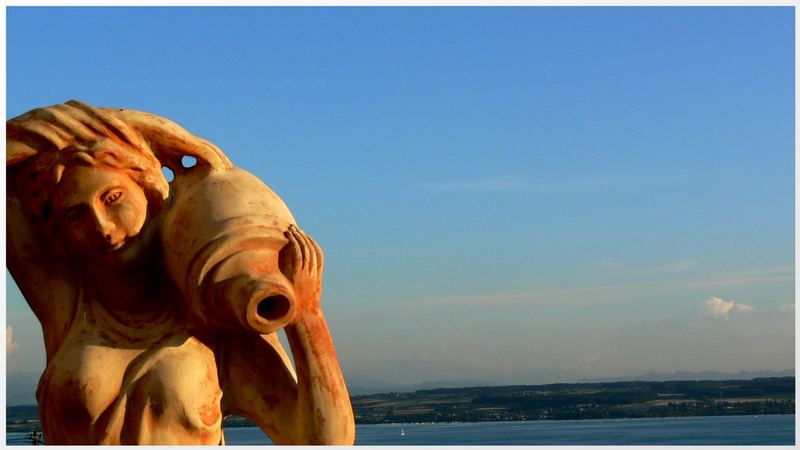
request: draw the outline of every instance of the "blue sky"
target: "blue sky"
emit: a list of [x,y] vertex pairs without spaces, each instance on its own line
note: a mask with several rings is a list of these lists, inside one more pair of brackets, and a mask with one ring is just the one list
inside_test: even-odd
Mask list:
[[[30,8],[7,8],[7,113],[10,118],[36,107],[77,99],[96,105],[139,109],[168,117],[221,147],[234,163],[260,176],[288,203],[300,225],[320,241],[327,259],[323,302],[345,371],[354,379],[374,378],[396,383],[456,379],[522,383],[681,370],[776,370],[794,367],[794,161],[795,87],[794,11],[790,8],[544,8]],[[8,371],[37,371],[43,367],[39,330],[17,290],[9,282],[7,311],[16,346],[8,355]]]

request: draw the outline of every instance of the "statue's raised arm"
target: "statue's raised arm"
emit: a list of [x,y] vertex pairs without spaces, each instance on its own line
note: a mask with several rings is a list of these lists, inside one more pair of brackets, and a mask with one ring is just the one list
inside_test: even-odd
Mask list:
[[[317,243],[300,230],[285,203],[255,176],[234,166],[217,146],[192,134],[168,119],[139,111],[95,107],[72,100],[65,104],[36,109],[7,122],[7,233],[9,270],[42,324],[48,362],[37,391],[46,443],[56,444],[222,444],[222,417],[238,412],[254,420],[276,443],[353,444],[354,424],[350,402],[320,303],[323,255]],[[294,367],[274,334],[285,327],[293,351]],[[175,175],[169,182],[163,174],[165,167]]]
[[[32,110],[7,122],[6,162],[7,166],[7,218],[8,268],[43,327],[47,353],[51,354],[58,345],[75,311],[75,301],[80,292],[82,281],[79,272],[64,251],[62,237],[58,236],[59,222],[52,209],[52,195],[70,161],[89,154],[105,158],[104,163],[112,166],[127,165],[134,172],[148,197],[148,206],[155,216],[169,195],[169,188],[161,172],[162,165],[181,172],[180,159],[185,155],[197,158],[201,166],[220,170],[232,167],[231,163],[216,146],[191,134],[173,122],[155,115],[137,111],[113,108],[99,108],[74,100],[66,103]],[[128,151],[113,151],[122,148]]]

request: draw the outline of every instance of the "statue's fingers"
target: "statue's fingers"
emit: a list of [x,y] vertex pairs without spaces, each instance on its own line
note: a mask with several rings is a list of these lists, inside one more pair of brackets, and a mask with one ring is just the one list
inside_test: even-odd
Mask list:
[[303,237],[306,241],[306,247],[308,250],[308,258],[309,268],[311,272],[316,274],[318,269],[317,265],[319,261],[317,257],[317,247],[315,243],[313,238],[306,233],[303,233]]
[[306,251],[307,265],[306,269],[310,272],[315,273],[317,268],[317,261],[315,247],[312,238],[306,233],[302,231],[299,231],[304,243],[304,246]]
[[296,226],[291,225],[289,230],[294,237],[299,248],[300,258],[301,261],[299,267],[303,269],[307,268],[308,256],[308,249],[300,231]]
[[302,266],[302,257],[301,246],[298,242],[296,237],[290,227],[290,230],[284,233],[288,240],[291,247],[293,270],[293,272]]
[[315,254],[316,263],[316,267],[319,273],[322,273],[324,266],[324,254],[316,240],[309,236],[309,239],[312,246],[313,251]]

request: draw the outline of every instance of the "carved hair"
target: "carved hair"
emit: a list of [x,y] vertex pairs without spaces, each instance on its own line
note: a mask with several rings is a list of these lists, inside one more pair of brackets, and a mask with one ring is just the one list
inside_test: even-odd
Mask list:
[[65,148],[58,153],[58,157],[50,169],[50,180],[45,180],[47,184],[48,202],[44,207],[47,208],[52,196],[60,182],[66,168],[72,165],[79,165],[93,167],[106,167],[124,170],[143,190],[150,206],[154,211],[158,211],[169,194],[169,186],[160,169],[161,165],[155,157],[149,152],[138,151],[129,146],[120,145],[106,138],[102,138],[87,147],[78,145]]
[[197,158],[199,166],[209,170],[231,168],[231,163],[215,145],[193,135],[178,125],[160,116],[132,110],[95,107],[72,99],[66,103],[32,110],[7,122],[7,163],[11,183],[26,212],[44,218],[48,215],[51,197],[66,166],[75,163],[94,166],[106,166],[124,169],[144,189],[149,201],[159,206],[169,196],[169,186],[161,171],[162,166],[168,167],[176,173],[184,172],[179,160],[186,155]]

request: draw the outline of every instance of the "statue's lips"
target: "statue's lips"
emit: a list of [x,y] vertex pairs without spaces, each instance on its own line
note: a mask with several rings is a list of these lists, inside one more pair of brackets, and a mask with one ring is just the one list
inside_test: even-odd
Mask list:
[[130,244],[128,239],[123,239],[118,242],[113,244],[109,244],[103,247],[103,251],[106,253],[118,253]]

